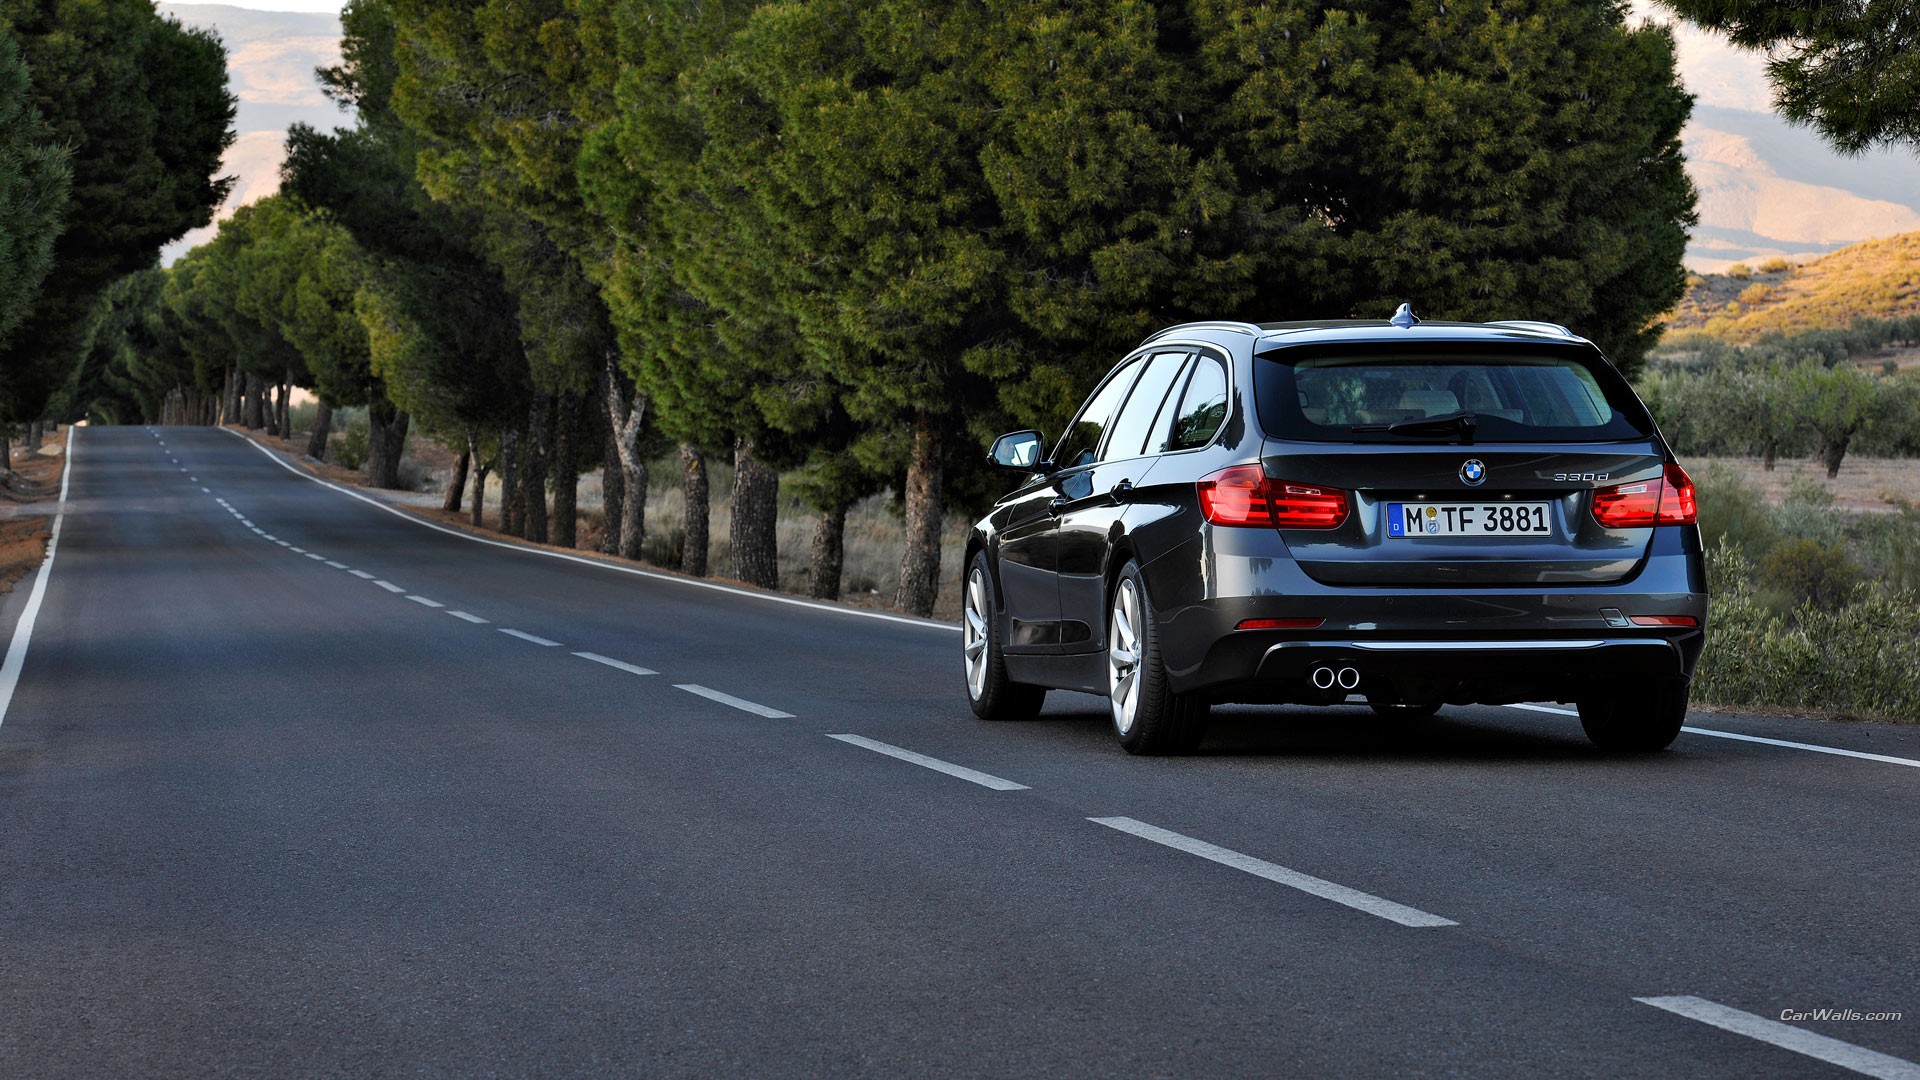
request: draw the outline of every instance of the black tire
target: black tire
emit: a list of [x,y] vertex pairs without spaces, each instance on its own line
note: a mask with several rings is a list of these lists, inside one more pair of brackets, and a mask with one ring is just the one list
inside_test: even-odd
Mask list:
[[[1046,693],[1046,688],[1013,682],[1008,678],[1002,648],[1002,633],[996,613],[999,606],[985,552],[976,553],[963,584],[963,678],[972,711],[981,719],[999,721],[1032,719],[1040,712]],[[979,669],[974,666],[976,645],[979,652]]]
[[1380,717],[1404,721],[1415,721],[1430,718],[1438,713],[1441,707],[1441,703],[1410,704],[1406,703],[1378,703],[1369,701],[1369,707]]
[[[1106,626],[1109,651],[1109,713],[1121,746],[1133,755],[1177,755],[1193,752],[1203,739],[1209,715],[1209,703],[1193,694],[1176,694],[1170,690],[1161,653],[1157,619],[1136,564],[1130,561],[1117,579]],[[1131,632],[1132,681],[1121,694],[1123,661],[1118,659],[1124,639]],[[1138,618],[1127,618],[1133,625],[1123,628],[1119,623],[1130,597]],[[1125,716],[1128,700],[1132,709],[1130,719]]]
[[1689,685],[1683,682],[1656,685],[1650,689],[1582,699],[1577,704],[1582,726],[1591,742],[1602,750],[1631,752],[1652,752],[1666,749],[1677,737],[1686,719]]

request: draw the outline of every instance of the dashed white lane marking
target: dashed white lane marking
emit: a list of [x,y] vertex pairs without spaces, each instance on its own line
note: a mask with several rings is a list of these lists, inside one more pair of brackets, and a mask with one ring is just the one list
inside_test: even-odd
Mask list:
[[69,428],[58,507],[50,531],[44,557],[26,603],[16,624],[4,661],[0,666],[0,723],[3,723],[21,675],[33,631],[53,568],[68,498],[75,447],[74,429]]
[[829,738],[857,746],[998,791],[1029,790],[1028,786],[924,755],[895,746],[853,734],[827,734]]
[[559,642],[547,639],[515,629],[503,628],[498,632],[544,647],[559,647]]
[[291,548],[292,545],[288,542],[284,540],[277,540],[273,541],[280,546]]
[[455,610],[449,610],[447,614],[467,622],[475,624],[487,624],[489,620],[463,611]]
[[411,601],[427,607],[437,609],[444,608],[444,604],[419,595],[409,594],[406,598]]
[[[1682,733],[1699,735],[1760,744],[1897,765],[1920,768],[1920,760],[1770,738],[1689,726],[1682,726]],[[1512,709],[1577,717],[1577,711],[1527,704],[1516,704],[1507,706]]]
[[1459,925],[1454,921],[1272,863],[1126,817],[1088,818],[1088,820],[1186,853],[1194,855],[1405,926],[1419,928]]
[[594,653],[593,652],[573,652],[572,655],[635,675],[644,676],[657,675],[656,671],[630,664]]
[[326,560],[324,564],[334,569],[343,570],[348,569],[347,565],[333,560]]
[[203,493],[211,493],[209,488],[203,486],[202,489]]
[[252,526],[251,531],[258,535],[265,536],[264,531],[256,526]]
[[389,582],[382,580],[374,579],[373,584],[395,594],[403,594],[405,590],[401,587]]
[[361,570],[356,569],[349,571],[351,574],[364,580],[374,580],[377,575]]
[[696,684],[675,684],[675,688],[691,693],[728,706],[771,719],[792,718],[794,714],[788,713],[736,697]]
[[306,554],[306,549],[296,546],[289,545],[290,549],[295,553]]
[[1693,996],[1666,996],[1662,997],[1638,997],[1634,1000],[1720,1029],[1760,1041],[1880,1080],[1920,1080],[1920,1065],[1784,1023]]
[[190,475],[189,476],[190,483],[191,482],[197,483],[197,477]]
[[317,561],[324,561],[324,557],[318,554],[310,552],[306,552],[305,556],[310,559]]

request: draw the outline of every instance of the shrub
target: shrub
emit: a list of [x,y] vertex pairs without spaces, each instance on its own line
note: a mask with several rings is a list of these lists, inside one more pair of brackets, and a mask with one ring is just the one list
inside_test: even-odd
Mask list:
[[1737,298],[1740,303],[1749,307],[1763,304],[1775,294],[1776,290],[1773,286],[1762,284],[1753,284],[1740,292]]
[[1737,280],[1748,280],[1752,274],[1751,268],[1744,263],[1736,262],[1725,268],[1723,274],[1727,277]]
[[1810,607],[1822,612],[1835,611],[1846,605],[1861,582],[1861,575],[1840,545],[1825,545],[1810,539],[1790,539],[1776,546],[1760,561],[1758,569],[1763,592],[1771,592],[1785,601],[1778,605],[1793,608]]
[[1783,258],[1775,256],[1760,264],[1758,271],[1763,274],[1774,274],[1790,272],[1793,265]]
[[335,464],[350,470],[358,470],[364,467],[369,453],[369,427],[363,414],[350,420],[344,431],[329,442],[328,455]]

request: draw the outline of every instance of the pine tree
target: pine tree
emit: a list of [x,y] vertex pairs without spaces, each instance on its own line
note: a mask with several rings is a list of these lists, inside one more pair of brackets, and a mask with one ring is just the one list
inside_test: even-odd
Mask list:
[[71,151],[57,142],[33,101],[29,73],[11,33],[0,26],[0,349],[5,347],[11,333],[28,314],[50,266],[54,241],[63,227],[71,173]]

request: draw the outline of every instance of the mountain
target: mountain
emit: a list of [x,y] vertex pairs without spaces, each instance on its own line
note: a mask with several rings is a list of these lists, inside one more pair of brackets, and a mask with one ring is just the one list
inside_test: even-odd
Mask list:
[[[216,215],[216,222],[230,216],[235,208],[277,191],[287,129],[297,121],[326,131],[349,125],[352,118],[321,94],[314,69],[339,64],[341,27],[337,14],[258,11],[223,5],[159,3],[158,10],[188,26],[209,28],[218,33],[229,52],[229,83],[238,98],[235,142],[223,158],[223,174],[236,177],[234,188]],[[192,231],[162,250],[162,264],[169,264],[192,247],[212,238],[214,226]]]
[[1920,315],[1920,231],[1862,242],[1796,265],[1779,258],[1753,266],[1734,264],[1728,273],[1697,275],[1668,324],[1674,331],[1701,330],[1732,341],[1750,341],[1767,332],[1843,327],[1860,318],[1906,318]]
[[1811,130],[1790,125],[1773,113],[1763,54],[1736,49],[1721,36],[1678,23],[1648,0],[1635,0],[1632,16],[1672,24],[1681,79],[1698,100],[1692,118],[1682,135],[1690,173],[1700,193],[1700,222],[1686,253],[1686,265],[1697,272],[1718,271],[1733,263],[1764,261],[1771,258],[1802,259],[1861,241],[1920,229],[1920,162],[1911,151],[1887,150],[1847,158],[1836,153]]

